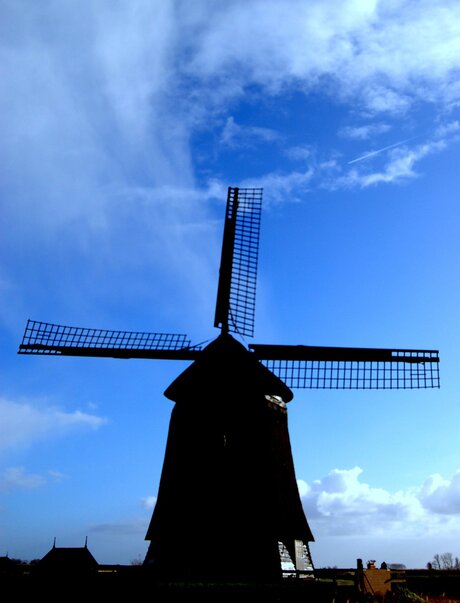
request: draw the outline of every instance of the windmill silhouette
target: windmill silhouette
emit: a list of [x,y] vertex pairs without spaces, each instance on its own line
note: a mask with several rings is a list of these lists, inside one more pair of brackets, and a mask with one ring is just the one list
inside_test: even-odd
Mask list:
[[163,393],[174,402],[157,500],[146,537],[150,543],[144,564],[158,577],[169,580],[204,579],[272,581],[281,578],[286,568],[305,573],[313,570],[309,545],[314,539],[303,510],[297,486],[288,430],[286,403],[293,399],[292,388],[351,389],[439,388],[439,355],[437,350],[382,349],[253,344],[246,347],[231,335],[253,337],[259,239],[263,189],[230,187],[228,191],[214,325],[221,333],[204,348],[192,345],[185,335],[104,330],[64,326],[28,320],[19,352],[24,354],[163,359],[193,361]]

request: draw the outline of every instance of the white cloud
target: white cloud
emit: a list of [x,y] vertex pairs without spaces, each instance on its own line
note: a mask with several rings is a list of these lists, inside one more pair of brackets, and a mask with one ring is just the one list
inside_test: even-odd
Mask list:
[[422,486],[420,494],[420,499],[425,508],[434,513],[446,515],[460,515],[460,470],[454,474],[451,480],[444,479],[439,474],[435,474],[429,477]]
[[7,491],[21,489],[33,489],[41,487],[50,481],[59,482],[63,480],[65,476],[60,472],[52,470],[49,471],[44,475],[28,473],[24,467],[21,466],[15,467],[6,468],[0,476],[0,491]]
[[[134,281],[144,297],[158,295],[145,284],[156,269],[196,299],[187,306],[200,308],[207,315],[215,285],[215,269],[210,250],[220,234],[209,211],[209,196],[201,190],[194,164],[202,149],[193,146],[197,130],[229,146],[280,142],[275,129],[254,124],[250,117],[260,101],[289,110],[291,93],[317,91],[354,108],[354,116],[367,113],[367,125],[345,131],[357,141],[384,131],[387,119],[369,123],[369,113],[403,110],[419,99],[453,107],[460,96],[455,70],[460,65],[456,28],[460,20],[460,9],[455,2],[424,2],[413,12],[411,2],[312,1],[295,0],[213,3],[208,0],[174,3],[146,0],[114,4],[106,0],[96,4],[83,0],[77,6],[54,2],[26,11],[21,3],[9,3],[0,10],[8,29],[0,44],[0,67],[5,85],[0,92],[3,175],[2,214],[7,225],[2,244],[8,246],[1,277],[8,286],[3,322],[11,325],[13,309],[29,304],[38,283],[44,290],[42,275],[48,262],[21,264],[19,279],[17,242],[25,256],[38,248],[43,258],[52,258],[54,272],[71,274],[76,287],[88,288],[87,307],[95,307],[100,287],[108,297],[118,294],[119,271]],[[363,187],[413,178],[422,155],[419,147],[389,158],[383,167],[347,171],[338,168],[337,155],[315,163],[312,151],[299,138],[285,154],[303,162],[301,169],[272,172],[245,183],[266,186],[265,201],[295,200],[315,186]],[[66,313],[77,315],[83,311],[79,295],[74,295],[68,280],[61,279],[55,300],[66,299]],[[73,270],[91,261],[92,272]],[[203,155],[212,156],[211,142],[206,141]],[[238,113],[240,100],[246,104],[247,114]]]
[[358,97],[362,106],[376,112],[395,112],[405,110],[415,98],[452,103],[452,95],[458,95],[456,73],[460,60],[460,6],[453,0],[443,2],[423,1],[415,10],[410,0],[400,0],[389,3],[349,1],[313,2],[306,3],[299,0],[283,2],[260,0],[249,3],[229,2],[210,12],[197,37],[192,43],[193,51],[186,62],[188,72],[207,81],[215,79],[219,82],[222,93],[237,89],[234,82],[255,82],[269,91],[278,92],[285,86],[295,84],[312,89],[328,80],[331,91],[343,98]]
[[154,496],[149,496],[142,498],[142,505],[147,509],[152,510],[155,506],[157,498]]
[[[162,205],[156,192],[165,187],[195,190],[190,138],[197,127],[219,127],[234,101],[247,97],[248,87],[260,87],[267,95],[319,89],[345,101],[352,99],[357,110],[394,111],[408,107],[415,98],[453,105],[460,96],[456,74],[460,61],[460,8],[457,2],[422,2],[416,12],[408,0],[386,3],[355,0],[305,3],[301,0],[212,3],[202,0],[191,3],[136,0],[126,4],[80,2],[77,8],[55,3],[27,12],[11,3],[2,11],[13,35],[4,36],[0,50],[3,79],[8,81],[1,100],[6,158],[4,207],[21,219],[14,229],[32,228],[34,241],[42,232],[44,240],[54,227],[61,238],[78,236],[89,249],[94,248],[94,239],[85,238],[85,232],[119,228],[127,210],[138,209],[138,196],[126,194],[136,182],[149,191],[149,206]],[[223,143],[233,145],[252,140],[273,142],[278,136],[271,128],[239,124],[230,116],[221,135]],[[360,174],[351,173],[348,180],[362,186],[397,178],[390,169],[360,180]],[[384,131],[385,123],[345,129],[347,135],[361,138]],[[174,222],[185,224],[190,196],[174,207]],[[161,235],[160,222],[153,208],[151,240]]]
[[0,397],[0,450],[5,451],[10,449],[26,447],[46,438],[58,437],[62,435],[82,428],[87,429],[97,429],[106,423],[106,419],[98,416],[85,413],[78,410],[71,412],[66,412],[54,407],[44,407],[40,405],[34,405],[30,403],[14,402]]
[[[94,37],[94,56],[97,61],[106,95],[110,100],[109,107],[113,109],[117,123],[127,141],[145,143],[145,137],[151,126],[151,121],[161,119],[162,100],[171,83],[172,72],[168,69],[171,59],[172,46],[175,42],[173,6],[170,2],[148,2],[141,0],[134,0],[134,2],[117,4],[101,3],[94,11],[96,29]],[[157,127],[162,125],[156,122]]]
[[46,483],[46,479],[41,475],[27,473],[24,467],[10,467],[12,468],[5,469],[2,475],[0,475],[0,491],[8,491],[14,489],[33,489],[41,486]]
[[349,165],[368,159],[372,158],[384,152],[389,150],[403,145],[412,140],[412,138],[406,140],[400,141],[375,150],[366,152],[365,154],[358,157],[352,160],[348,161]]
[[258,178],[253,178],[245,180],[241,183],[241,186],[254,187],[260,187],[264,188],[264,200],[265,204],[297,200],[299,194],[308,190],[315,173],[314,167],[309,167],[304,171],[295,171],[287,173],[282,173],[274,172],[266,174]]
[[6,195],[3,204],[9,208],[8,197],[14,198],[13,212],[22,207],[21,216],[29,216],[36,237],[42,225],[47,231],[69,225],[77,232],[76,226],[103,229],[109,216],[118,208],[110,195],[115,187],[125,188],[141,172],[143,181],[153,186],[190,184],[192,179],[186,122],[178,117],[179,105],[170,103],[169,95],[173,93],[174,70],[171,47],[176,43],[175,33],[171,29],[174,23],[171,3],[136,0],[127,4],[102,2],[95,5],[84,1],[77,7],[52,3],[35,10],[25,11],[11,4],[3,10],[3,20],[15,35],[4,36],[0,49],[2,78],[9,83],[0,93],[4,150],[7,169],[4,173],[4,184],[14,186],[14,194]]
[[292,147],[285,149],[284,154],[289,158],[298,161],[305,161],[313,156],[314,152],[311,146],[307,145],[297,145]]
[[[338,179],[337,183],[347,186],[357,186],[363,188],[382,183],[400,182],[401,180],[415,177],[418,175],[415,169],[416,164],[428,155],[441,151],[445,148],[446,142],[442,140],[432,141],[411,148],[404,146],[399,148],[393,149],[389,152],[388,159],[383,169],[375,172],[363,171],[352,169],[344,176]],[[377,152],[371,155],[377,155]]]
[[117,539],[132,535],[144,535],[146,531],[146,521],[144,517],[140,519],[133,519],[122,522],[118,522],[99,524],[91,526],[90,531],[93,534],[104,534],[109,536],[113,536]]
[[49,477],[53,479],[55,481],[59,482],[65,479],[66,475],[59,471],[54,470],[50,470],[47,472]]
[[348,138],[356,140],[366,140],[373,137],[384,133],[390,130],[391,126],[385,123],[372,123],[359,126],[348,126],[343,128],[339,131],[339,135]]
[[[316,174],[319,185],[333,190],[343,188],[364,188],[381,184],[399,183],[420,176],[417,166],[420,162],[431,155],[441,152],[449,145],[458,142],[458,132],[459,128],[456,121],[436,127],[431,136],[426,138],[425,142],[411,145],[410,143],[421,136],[415,136],[400,142],[395,143],[376,150],[370,150],[352,160],[347,162],[348,166],[354,166],[348,169],[335,160],[331,165],[324,163],[317,166]],[[379,164],[377,169],[375,163]]]
[[[267,94],[319,88],[347,101],[352,98],[356,106],[375,111],[401,110],[417,99],[454,103],[460,96],[456,74],[460,61],[460,8],[457,2],[422,2],[416,12],[408,0],[386,3],[355,0],[305,3],[301,0],[240,2],[236,0],[216,6],[206,0],[174,5],[169,2],[138,0],[125,4],[81,2],[77,8],[56,4],[26,13],[10,4],[3,18],[16,35],[6,36],[0,48],[3,77],[9,83],[2,93],[3,137],[8,145],[7,173],[28,184],[27,190],[16,191],[15,204],[27,203],[32,221],[61,222],[90,221],[92,225],[104,226],[107,214],[117,210],[110,194],[117,185],[123,188],[140,172],[149,187],[178,185],[193,188],[193,169],[189,143],[194,127],[211,124],[216,114],[226,114],[230,101],[244,97],[249,86],[260,86]],[[238,125],[230,116],[223,133],[223,141],[234,145],[241,135],[272,141],[277,134],[270,128]],[[348,129],[348,135],[364,137],[383,129],[385,124]],[[50,211],[37,211],[37,198],[45,200]]]
[[455,136],[460,134],[460,123],[456,120],[446,123],[441,123],[436,130],[436,137],[443,138],[451,136]]
[[460,471],[456,472],[451,480],[447,480],[438,475],[429,477],[421,486],[395,492],[372,486],[361,480],[363,470],[357,466],[351,469],[335,469],[323,478],[309,483],[299,480],[299,490],[307,517],[310,521],[313,531],[323,536],[354,535],[369,536],[406,537],[419,534],[434,535],[448,534],[453,528],[460,529]]
[[274,130],[269,128],[257,126],[244,126],[236,123],[235,119],[231,116],[227,118],[227,119],[220,138],[221,143],[232,148],[234,148],[251,145],[254,142],[272,142],[280,139],[280,135]]
[[[305,160],[309,162],[307,169],[302,172],[295,170],[291,172],[281,174],[277,172],[268,173],[256,179],[248,179],[242,183],[246,186],[261,186],[266,189],[265,198],[266,202],[296,201],[300,194],[318,187],[323,187],[333,190],[344,188],[364,188],[381,184],[399,183],[406,180],[418,177],[417,165],[428,156],[442,151],[450,144],[456,141],[457,129],[455,123],[443,128],[439,127],[431,138],[422,143],[411,146],[409,144],[415,137],[373,151],[369,151],[355,159],[347,162],[347,166],[354,166],[349,168],[339,162],[335,156],[328,160],[318,162],[311,151],[304,156]],[[373,161],[379,159],[382,167],[376,170]],[[442,132],[444,137],[438,136]]]

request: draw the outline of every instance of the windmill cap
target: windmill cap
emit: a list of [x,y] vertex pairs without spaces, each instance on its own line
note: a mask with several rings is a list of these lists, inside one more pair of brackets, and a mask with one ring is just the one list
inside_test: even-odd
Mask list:
[[262,395],[280,396],[284,402],[289,402],[293,397],[292,391],[275,375],[270,371],[241,344],[230,335],[223,333],[209,344],[201,353],[198,359],[179,375],[163,393],[167,398],[176,402],[186,400],[192,396],[204,396],[226,394],[239,395],[242,391]]

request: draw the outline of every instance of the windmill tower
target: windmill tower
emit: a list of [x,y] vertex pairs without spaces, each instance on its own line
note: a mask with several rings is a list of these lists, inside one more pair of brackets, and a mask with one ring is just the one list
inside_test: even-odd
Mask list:
[[286,561],[297,571],[306,572],[312,569],[309,545],[313,537],[302,507],[296,481],[287,423],[287,403],[294,398],[290,388],[369,389],[439,387],[439,353],[434,350],[345,348],[280,345],[242,345],[230,333],[253,337],[262,189],[229,188],[228,192],[214,326],[221,331],[218,337],[203,349],[192,345],[185,335],[131,332],[71,327],[28,320],[19,353],[30,354],[189,360],[194,362],[165,390],[165,396],[174,402],[157,501],[146,537],[150,543],[144,563],[160,578],[170,580],[194,579],[274,581],[281,578]]

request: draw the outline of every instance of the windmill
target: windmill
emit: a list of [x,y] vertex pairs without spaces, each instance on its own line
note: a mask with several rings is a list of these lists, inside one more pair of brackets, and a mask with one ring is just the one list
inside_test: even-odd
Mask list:
[[232,334],[253,338],[259,239],[263,189],[230,187],[228,191],[214,325],[221,333],[204,348],[193,345],[185,335],[106,330],[65,326],[28,320],[18,353],[27,354],[184,360],[192,362],[165,391],[164,395],[174,402],[157,500],[146,537],[150,543],[144,563],[157,577],[168,580],[205,579],[273,581],[281,578],[286,568],[305,573],[313,569],[309,545],[314,539],[302,506],[297,486],[288,429],[286,404],[293,399],[291,388],[350,389],[387,389],[439,387],[439,353],[435,350],[345,348],[293,345],[242,345]]

